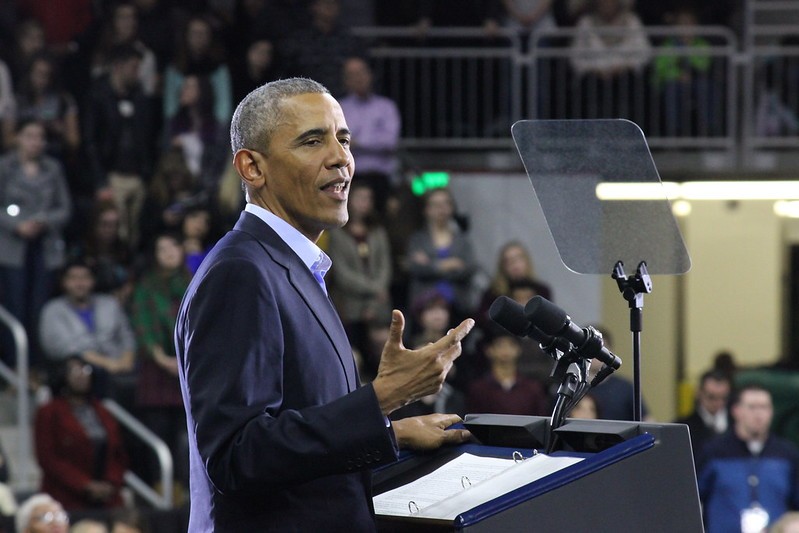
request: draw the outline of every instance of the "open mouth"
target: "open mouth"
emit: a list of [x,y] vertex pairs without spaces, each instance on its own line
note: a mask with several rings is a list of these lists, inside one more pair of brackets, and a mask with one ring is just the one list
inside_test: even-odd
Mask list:
[[348,189],[349,184],[349,180],[337,180],[327,184],[320,189],[324,191],[337,196],[343,196]]

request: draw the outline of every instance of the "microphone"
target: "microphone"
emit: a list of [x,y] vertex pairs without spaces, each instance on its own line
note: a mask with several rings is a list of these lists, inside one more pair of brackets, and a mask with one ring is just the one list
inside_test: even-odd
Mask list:
[[539,342],[542,349],[553,357],[555,349],[565,353],[571,350],[572,346],[567,340],[548,335],[530,323],[525,315],[524,306],[506,296],[498,296],[489,308],[489,317],[496,323],[511,333],[517,336],[527,336]]
[[595,358],[614,370],[618,369],[621,365],[621,360],[614,354],[604,347],[601,334],[592,327],[582,328],[573,323],[565,311],[541,296],[535,296],[525,305],[524,314],[532,326],[540,329],[544,334],[564,338],[574,345],[576,353],[587,358]]

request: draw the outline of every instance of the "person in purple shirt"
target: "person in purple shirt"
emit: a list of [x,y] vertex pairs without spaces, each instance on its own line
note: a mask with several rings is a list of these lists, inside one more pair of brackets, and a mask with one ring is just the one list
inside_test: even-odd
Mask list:
[[400,114],[394,101],[386,97],[374,94],[372,72],[366,61],[357,57],[351,57],[345,61],[343,68],[343,77],[347,95],[339,101],[352,133],[352,152],[358,161],[358,181],[368,183],[374,192],[376,210],[380,213],[384,213],[386,200],[392,189],[392,183],[398,170],[397,151],[401,126]]

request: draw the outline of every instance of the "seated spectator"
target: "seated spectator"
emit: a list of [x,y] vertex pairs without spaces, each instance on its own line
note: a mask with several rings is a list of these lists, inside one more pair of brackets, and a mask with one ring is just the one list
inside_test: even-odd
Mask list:
[[185,255],[186,266],[190,273],[194,274],[197,270],[210,249],[211,218],[211,214],[209,210],[202,206],[196,206],[191,208],[184,213],[182,225],[182,244]]
[[[0,158],[0,201],[6,207],[0,211],[0,288],[2,294],[2,303],[22,324],[28,333],[32,362],[38,363],[40,357],[36,333],[41,309],[52,291],[54,273],[63,265],[65,258],[65,246],[62,232],[70,217],[72,210],[71,199],[61,165],[54,159],[45,154],[45,128],[43,123],[33,121],[19,123],[16,148]],[[6,330],[2,358],[13,366],[14,343]]]
[[595,398],[589,393],[584,396],[573,408],[567,416],[572,418],[589,419],[597,419],[601,418]]
[[707,442],[696,464],[698,488],[703,508],[703,516],[707,533],[727,533],[731,531],[764,531],[768,525],[788,511],[799,508],[799,488],[796,483],[799,469],[799,450],[793,442],[773,434],[771,427],[774,411],[771,393],[760,385],[753,383],[743,386],[734,393],[731,403],[732,424],[726,433]]
[[88,518],[84,518],[72,525],[69,530],[69,533],[109,533],[109,530],[107,526],[104,522],[97,520]]
[[120,213],[115,203],[111,201],[95,202],[91,215],[91,221],[80,243],[72,250],[71,257],[82,259],[92,269],[95,279],[95,291],[100,293],[113,295],[126,309],[133,286],[134,257],[132,252],[122,240],[119,233],[120,219]]
[[31,496],[21,504],[15,518],[15,527],[16,533],[67,533],[69,525],[69,517],[60,503],[47,494],[38,493]]
[[[397,410],[390,417],[395,420],[434,413],[454,413],[463,416],[465,412],[465,399],[462,391],[470,373],[467,356],[465,354],[458,358],[451,368],[441,389],[438,393],[427,396]],[[414,301],[411,311],[419,330],[411,339],[407,346],[413,348],[418,348],[436,340],[445,335],[452,325],[450,305],[442,295],[433,289],[422,294]]]
[[[631,421],[635,419],[634,386],[628,379],[613,373],[595,387],[591,389],[591,393],[595,400],[602,419]],[[595,358],[591,360],[589,372],[589,381],[595,376],[603,366],[602,362]],[[612,351],[612,338],[608,332],[600,328],[595,328],[602,334],[605,348]],[[641,403],[642,419],[652,421],[652,417],[648,414],[648,410],[645,402],[642,397]]]
[[40,53],[45,52],[47,48],[47,44],[45,38],[44,30],[40,22],[33,18],[29,18],[20,22],[16,27],[15,40],[9,58],[9,66],[15,89],[17,89],[33,57]]
[[395,102],[388,98],[374,93],[372,71],[366,61],[357,57],[350,57],[344,62],[343,75],[346,96],[339,101],[352,134],[351,151],[358,164],[358,182],[368,184],[373,189],[376,209],[381,216],[385,214],[386,202],[398,177],[399,165],[397,154],[401,125],[400,113]]
[[111,519],[111,533],[148,533],[150,529],[146,520],[142,513],[135,509],[118,509],[113,512]]
[[109,392],[116,392],[120,387],[124,387],[125,377],[129,382],[134,365],[135,337],[127,316],[119,301],[112,296],[94,293],[94,275],[90,267],[83,261],[73,260],[64,267],[61,276],[63,295],[49,301],[42,310],[39,333],[40,340],[46,357],[52,361],[62,361],[73,355],[79,355],[92,366],[96,374],[94,378],[97,392],[102,396]]
[[[140,225],[143,243],[151,244],[157,235],[167,232],[180,233],[184,214],[188,209],[201,204],[208,199],[206,195],[199,191],[198,182],[189,170],[182,149],[178,147],[173,147],[164,151],[158,161],[155,173],[151,179],[146,200],[141,214]],[[242,198],[240,182],[237,191],[238,197]]]
[[497,327],[491,330],[488,339],[484,341],[484,352],[490,363],[490,369],[485,375],[470,384],[467,395],[467,412],[474,413],[512,414],[517,415],[547,415],[550,403],[543,386],[540,382],[521,375],[518,371],[518,360],[523,352],[518,338],[503,329]]
[[353,345],[363,349],[366,324],[377,317],[389,315],[392,308],[389,289],[392,271],[390,246],[385,228],[378,222],[374,211],[373,192],[369,186],[357,180],[351,183],[348,204],[349,219],[345,227],[330,230],[327,251],[334,265],[330,272],[329,291]]
[[700,379],[699,389],[696,393],[695,410],[688,416],[674,421],[678,423],[687,424],[689,428],[694,458],[696,459],[705,443],[711,439],[724,433],[729,425],[729,416],[727,405],[731,391],[732,385],[727,376],[720,372],[711,370],[704,373]]
[[451,305],[455,323],[462,317],[470,315],[472,310],[472,278],[477,267],[468,235],[460,228],[455,219],[455,209],[453,197],[448,189],[440,188],[426,192],[424,204],[424,227],[410,236],[407,251],[409,278],[410,276],[409,299],[412,303],[419,295],[430,289],[435,289],[441,293]]
[[78,356],[72,356],[63,361],[52,373],[52,389],[55,395],[52,401],[40,407],[35,414],[34,433],[36,456],[43,473],[41,490],[54,496],[70,511],[113,508],[122,505],[120,491],[128,462],[119,426],[111,414],[92,394],[92,367]]
[[[549,286],[537,280],[531,256],[522,243],[518,241],[509,241],[501,247],[497,255],[497,262],[493,278],[489,287],[484,292],[481,298],[476,321],[478,326],[482,327],[490,321],[488,310],[496,298],[503,295],[511,297],[510,290],[511,283],[518,281],[523,281],[535,291],[535,295],[539,295],[552,301],[552,292]],[[526,304],[527,300],[516,300],[522,305]]]
[[208,77],[213,88],[213,115],[218,123],[227,125],[232,115],[232,83],[229,69],[225,60],[223,50],[217,40],[214,29],[209,20],[201,15],[194,15],[187,22],[181,36],[175,56],[165,70],[163,97],[163,113],[165,122],[170,120],[179,112],[181,88],[185,77],[192,75]]

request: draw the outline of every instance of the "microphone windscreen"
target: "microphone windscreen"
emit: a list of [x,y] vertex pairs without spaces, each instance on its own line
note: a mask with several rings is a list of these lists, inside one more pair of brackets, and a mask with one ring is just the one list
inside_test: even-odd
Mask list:
[[540,296],[535,296],[528,302],[524,308],[524,313],[528,321],[545,333],[551,335],[555,335],[562,330],[569,320],[568,316],[565,311],[548,300]]
[[489,309],[489,317],[496,323],[515,335],[520,336],[525,336],[529,322],[525,315],[524,308],[517,302],[505,296],[498,296],[491,305]]

